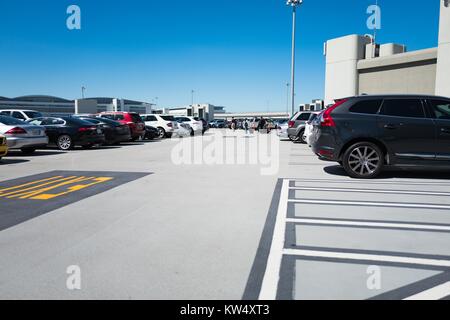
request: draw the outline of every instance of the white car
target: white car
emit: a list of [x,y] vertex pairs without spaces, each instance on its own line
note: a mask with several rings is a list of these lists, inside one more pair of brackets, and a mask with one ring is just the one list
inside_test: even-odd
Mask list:
[[140,116],[147,126],[151,126],[158,129],[159,134],[159,138],[171,138],[175,131],[176,122],[173,116],[165,115],[149,114],[145,114]]
[[190,132],[191,136],[198,135],[202,135],[203,133],[203,122],[199,120],[197,120],[193,117],[176,117],[175,120],[179,123],[184,123],[189,125],[190,127]]
[[0,110],[0,115],[9,116],[15,118],[19,120],[25,121],[37,118],[43,117],[42,113],[36,111],[30,110],[8,110],[4,109],[6,110]]
[[179,137],[186,137],[191,135],[191,129],[189,125],[185,123],[176,123],[175,134]]
[[17,119],[7,116],[0,115],[0,134],[6,136],[8,148],[11,150],[15,150],[19,149],[26,154],[31,154],[38,148],[47,146],[49,140],[44,127],[33,125]]
[[288,132],[288,121],[286,120],[287,121],[279,122],[277,125],[277,134],[280,139],[289,139]]
[[313,131],[313,123],[317,118],[320,114],[322,112],[316,112],[312,113],[309,119],[306,123],[305,125],[304,136],[304,140],[309,146],[311,145],[310,140],[311,135]]

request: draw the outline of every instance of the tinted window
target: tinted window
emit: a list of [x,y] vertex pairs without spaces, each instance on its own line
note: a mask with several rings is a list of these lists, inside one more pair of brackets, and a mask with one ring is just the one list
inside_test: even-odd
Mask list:
[[300,121],[305,121],[309,120],[309,119],[311,115],[311,113],[301,113],[297,119],[295,120]]
[[28,123],[35,125],[44,125],[44,119],[35,119],[28,121]]
[[421,100],[415,99],[386,99],[383,103],[381,114],[391,116],[405,117],[424,118],[425,116],[423,106]]
[[138,123],[142,122],[143,121],[140,116],[139,114],[133,113],[131,115],[130,113],[133,122]]
[[24,124],[24,122],[14,118],[6,116],[0,116],[0,123],[1,123],[5,125],[19,125]]
[[0,115],[10,116],[12,114],[8,111],[0,111]]
[[440,100],[432,100],[430,101],[429,101],[431,105],[436,118],[439,119],[446,120],[450,120],[450,101]]
[[361,101],[356,103],[351,107],[349,111],[353,113],[368,114],[377,114],[380,108],[382,101],[383,100],[364,100],[366,101]]
[[112,118],[109,119],[118,120],[123,120],[125,119],[124,115],[120,114],[116,114],[115,116],[114,114]]
[[154,116],[147,116],[143,117],[144,122],[145,121],[149,121],[149,122],[153,121],[157,121],[156,117]]
[[62,120],[65,120],[68,124],[76,126],[92,126],[92,123],[91,123],[87,121],[76,118],[62,118]]
[[42,117],[42,114],[38,112],[32,111],[26,111],[24,112],[30,119]]
[[168,121],[175,121],[174,117],[172,116],[161,116],[162,119]]
[[12,116],[15,118],[23,120],[26,120],[25,116],[20,112],[15,111],[15,112],[12,113]]

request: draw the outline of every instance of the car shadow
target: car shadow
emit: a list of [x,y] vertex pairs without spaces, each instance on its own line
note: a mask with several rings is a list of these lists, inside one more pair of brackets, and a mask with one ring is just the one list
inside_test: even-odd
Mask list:
[[0,166],[5,165],[11,165],[18,164],[28,162],[31,160],[19,159],[14,159],[2,158],[0,161]]
[[38,150],[31,154],[25,154],[20,151],[17,151],[13,150],[8,152],[8,156],[21,157],[36,157],[47,156],[58,155],[66,153],[66,152],[55,149],[54,151],[52,150]]
[[[392,179],[397,178],[422,179],[445,180],[450,180],[450,169],[444,170],[430,169],[426,169],[416,168],[405,170],[407,169],[386,168],[375,180]],[[334,165],[323,168],[325,172],[332,175],[345,177],[349,177],[342,166]]]

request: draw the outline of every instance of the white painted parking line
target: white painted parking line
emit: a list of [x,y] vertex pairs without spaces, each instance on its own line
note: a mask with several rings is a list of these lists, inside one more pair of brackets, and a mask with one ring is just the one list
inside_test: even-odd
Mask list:
[[283,254],[283,250],[285,243],[286,220],[289,189],[289,181],[284,179],[281,191],[280,199],[274,231],[270,251],[264,276],[259,296],[259,300],[276,300],[277,289],[280,277],[280,271]]
[[439,209],[450,210],[450,205],[423,204],[415,203],[402,203],[386,202],[352,201],[321,200],[307,199],[303,199],[291,200],[290,198],[289,202],[292,203],[315,204],[328,205],[341,205],[360,206],[364,206],[387,207],[411,208],[434,209]]
[[324,258],[329,258],[347,260],[360,260],[364,261],[385,262],[405,264],[411,264],[429,266],[450,267],[450,260],[427,259],[425,258],[415,258],[394,256],[380,255],[366,254],[352,253],[336,252],[322,251],[312,250],[290,249],[284,249],[282,254],[293,256],[309,257]]
[[327,220],[305,219],[300,218],[296,219],[291,218],[286,220],[286,222],[291,223],[298,223],[327,225],[340,226],[350,226],[373,227],[385,228],[408,229],[426,230],[435,231],[450,231],[450,226],[429,225],[417,224],[395,223],[389,223],[367,222],[354,221],[348,220],[344,221],[334,220]]
[[443,284],[427,290],[412,296],[404,299],[405,300],[439,300],[444,298],[450,295],[450,282],[448,282]]
[[295,183],[318,183],[345,184],[349,184],[356,185],[354,184],[381,185],[392,185],[399,186],[397,185],[428,186],[445,186],[449,188],[450,184],[442,181],[443,180],[436,180],[432,181],[420,182],[412,180],[394,180],[384,181],[362,180],[354,179],[344,180],[322,179],[292,179],[291,181]]
[[291,187],[290,190],[307,191],[335,192],[348,192],[363,193],[386,194],[393,194],[414,195],[437,196],[450,196],[450,192],[445,192],[423,191],[417,191],[395,190],[368,189],[362,188],[363,189],[351,188],[336,188],[314,187],[306,187],[301,186],[297,187]]

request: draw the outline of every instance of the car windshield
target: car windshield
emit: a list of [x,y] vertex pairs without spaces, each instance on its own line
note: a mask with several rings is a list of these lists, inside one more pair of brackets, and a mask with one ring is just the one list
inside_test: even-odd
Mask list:
[[32,119],[35,118],[39,118],[43,116],[41,113],[33,111],[24,111],[24,112],[27,116],[28,117]]
[[0,116],[0,123],[4,124],[5,125],[23,125],[24,123],[23,121],[7,116]]

